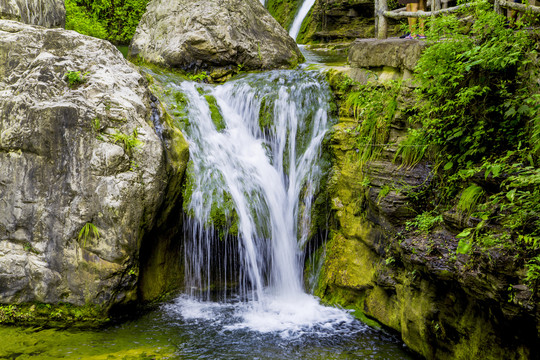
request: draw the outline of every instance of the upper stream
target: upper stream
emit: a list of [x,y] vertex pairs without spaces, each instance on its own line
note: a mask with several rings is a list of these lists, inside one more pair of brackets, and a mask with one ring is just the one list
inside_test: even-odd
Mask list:
[[303,280],[304,251],[310,231],[310,212],[324,169],[320,157],[322,142],[333,121],[329,116],[331,95],[320,72],[293,70],[242,75],[222,85],[211,85],[184,80],[172,74],[153,74],[161,88],[161,100],[170,112],[176,125],[181,128],[190,144],[190,155],[184,204],[184,234],[177,240],[185,243],[185,294],[134,320],[99,330],[68,330],[8,328],[0,327],[0,359],[134,359],[145,358],[196,359],[409,359],[401,344],[383,331],[370,328],[357,320],[346,310],[321,305],[318,299],[304,291]]

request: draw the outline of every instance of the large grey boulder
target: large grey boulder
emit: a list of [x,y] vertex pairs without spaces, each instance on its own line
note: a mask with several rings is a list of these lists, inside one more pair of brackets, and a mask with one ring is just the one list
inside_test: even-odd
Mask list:
[[0,0],[0,19],[3,19],[19,21],[27,24],[36,25],[47,27],[64,27],[66,14],[64,0]]
[[[145,79],[109,42],[59,29],[48,29],[0,19],[0,303],[18,303],[34,301],[50,303],[97,304],[108,306],[136,299],[139,268],[138,257],[143,236],[155,221],[157,208],[162,205],[170,174],[166,146],[152,124],[152,97]],[[176,156],[174,160],[179,172],[184,171],[187,160],[187,144],[179,134],[174,143]],[[79,71],[86,79],[83,84],[69,86],[65,74],[71,71]],[[99,229],[99,236],[78,236],[88,223]]]
[[151,0],[130,45],[130,56],[138,57],[155,64],[183,69],[188,71],[209,70],[240,67],[245,70],[288,68],[293,67],[303,59],[295,42],[263,6],[259,0],[179,0],[175,1],[161,0]]

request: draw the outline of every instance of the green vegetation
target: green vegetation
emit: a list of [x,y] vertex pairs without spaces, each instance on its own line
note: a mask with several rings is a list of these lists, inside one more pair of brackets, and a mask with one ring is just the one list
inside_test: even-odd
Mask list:
[[[235,209],[232,197],[228,192],[216,187],[211,194],[205,194],[205,203],[211,201],[209,216],[206,220],[205,226],[216,231],[220,239],[224,241],[225,235],[238,236],[238,231],[239,219]],[[193,215],[192,210],[189,208],[193,192],[197,185],[194,165],[191,160],[186,167],[185,180],[183,184],[183,208],[185,213],[189,216]]]
[[192,74],[188,74],[188,79],[192,81],[201,82],[203,82],[208,79],[208,74],[205,72],[200,72],[202,73]]
[[6,305],[0,305],[0,324],[23,324],[43,326],[47,325],[54,326],[70,324],[72,326],[98,326],[110,321],[100,307],[94,305],[76,306],[69,304],[61,304],[27,303],[28,304]]
[[432,211],[427,211],[418,215],[412,220],[406,222],[406,228],[408,231],[413,230],[417,230],[422,233],[426,234],[438,224],[442,223],[443,220],[442,215],[433,213]]
[[[401,87],[401,83],[397,82],[389,82],[379,86],[375,86],[371,84],[363,85],[356,84],[355,90],[348,95],[345,101],[345,108],[348,114],[352,112],[355,119],[359,124],[354,131],[355,138],[356,136],[359,155],[359,161],[363,164],[377,158],[381,153],[385,147],[389,137],[390,125],[397,111],[397,98],[400,92]],[[350,86],[350,84],[346,83],[341,86]]]
[[96,17],[91,14],[85,7],[78,6],[76,0],[65,0],[66,14],[66,22],[65,27],[69,30],[74,30],[82,34],[103,39],[107,39],[108,35],[107,31],[100,22],[97,21]]
[[[366,164],[378,159],[387,150],[396,150],[394,159],[401,167],[412,168],[422,162],[430,167],[431,173],[426,182],[414,188],[404,188],[397,183],[380,185],[379,202],[392,188],[408,196],[408,209],[419,215],[406,222],[403,230],[414,237],[442,229],[443,219],[454,219],[443,228],[453,228],[454,236],[451,253],[469,254],[471,259],[486,255],[496,248],[516,261],[516,266],[528,269],[522,280],[533,287],[540,274],[540,94],[538,56],[538,43],[534,31],[518,31],[506,28],[506,19],[494,13],[490,4],[485,3],[456,14],[431,19],[428,24],[428,44],[415,69],[416,87],[413,91],[394,83],[360,85],[351,80],[330,74],[329,79],[336,94],[344,126],[339,131],[349,132],[356,142],[358,157],[355,171],[358,182],[370,187],[369,180],[365,178]],[[407,138],[394,145],[389,139],[389,128],[392,122],[408,122],[409,129]],[[404,97],[412,106],[398,107]],[[359,124],[352,128],[347,124]]]
[[205,95],[205,99],[207,100],[209,107],[211,115],[211,118],[218,131],[221,131],[225,129],[226,125],[222,114],[220,109],[214,96],[210,95]]
[[87,80],[86,76],[90,73],[87,72],[83,74],[79,71],[68,71],[64,76],[67,82],[69,87],[72,89],[74,89],[87,81]]
[[[511,252],[525,264],[528,270],[527,279],[531,282],[539,277],[540,235],[540,172],[539,163],[540,85],[531,79],[539,78],[537,59],[538,46],[527,31],[515,31],[505,26],[506,19],[494,13],[490,4],[485,3],[459,14],[441,17],[429,22],[428,41],[430,45],[423,54],[416,67],[416,77],[420,86],[414,92],[417,102],[412,120],[419,125],[401,145],[396,156],[404,166],[413,167],[423,159],[435,164],[431,185],[415,193],[418,201],[414,204],[418,210],[427,208],[432,220],[448,211],[458,213],[466,227],[456,236],[459,241],[457,252],[465,254],[494,247],[503,248]],[[471,16],[474,20],[473,24],[459,20],[465,16]],[[410,225],[420,226],[424,221],[417,217]]]
[[88,238],[94,238],[99,239],[100,236],[98,228],[93,224],[91,222],[87,222],[80,231],[78,235],[78,239],[79,241],[83,240],[83,249],[84,247],[85,249]]
[[118,142],[122,144],[126,153],[131,156],[133,149],[142,145],[142,142],[138,138],[138,131],[136,127],[133,131],[132,135],[128,135],[118,131],[110,136],[112,137],[114,143]]
[[146,9],[148,0],[66,0],[66,29],[73,30],[83,34],[108,40],[116,44],[128,44],[133,36],[140,20]]

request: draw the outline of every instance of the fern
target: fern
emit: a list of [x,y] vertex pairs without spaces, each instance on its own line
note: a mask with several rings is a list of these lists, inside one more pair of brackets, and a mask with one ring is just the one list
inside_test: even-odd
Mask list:
[[353,114],[354,118],[360,122],[356,129],[358,142],[359,156],[361,163],[365,163],[374,160],[381,154],[386,142],[388,141],[390,125],[397,111],[397,97],[401,88],[401,84],[397,82],[391,82],[382,86],[376,86],[369,84],[360,87],[359,91],[352,92],[348,96],[345,103],[347,110]]
[[401,160],[401,165],[410,169],[417,165],[421,161],[425,155],[428,148],[428,143],[423,130],[409,129],[409,134],[405,140],[400,143],[397,150],[394,159],[394,163],[399,157]]
[[95,225],[90,222],[87,222],[80,231],[78,237],[79,241],[83,240],[83,248],[87,247],[86,246],[87,239],[90,237],[95,237],[93,238],[99,239],[100,235],[98,229]]
[[475,184],[473,184],[464,190],[461,196],[457,205],[457,208],[459,212],[469,215],[476,209],[476,207],[483,196],[485,192],[484,192],[483,188]]

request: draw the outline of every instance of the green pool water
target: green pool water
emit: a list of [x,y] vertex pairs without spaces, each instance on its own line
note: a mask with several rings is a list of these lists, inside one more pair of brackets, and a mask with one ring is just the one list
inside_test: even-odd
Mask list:
[[130,321],[100,329],[86,330],[10,327],[0,326],[0,359],[22,360],[27,359],[228,359],[364,359],[412,359],[401,343],[383,331],[372,329],[357,321],[334,325],[331,329],[315,328],[265,332],[255,331],[238,326],[237,307],[233,305],[214,303],[198,306],[184,302],[173,302]]

